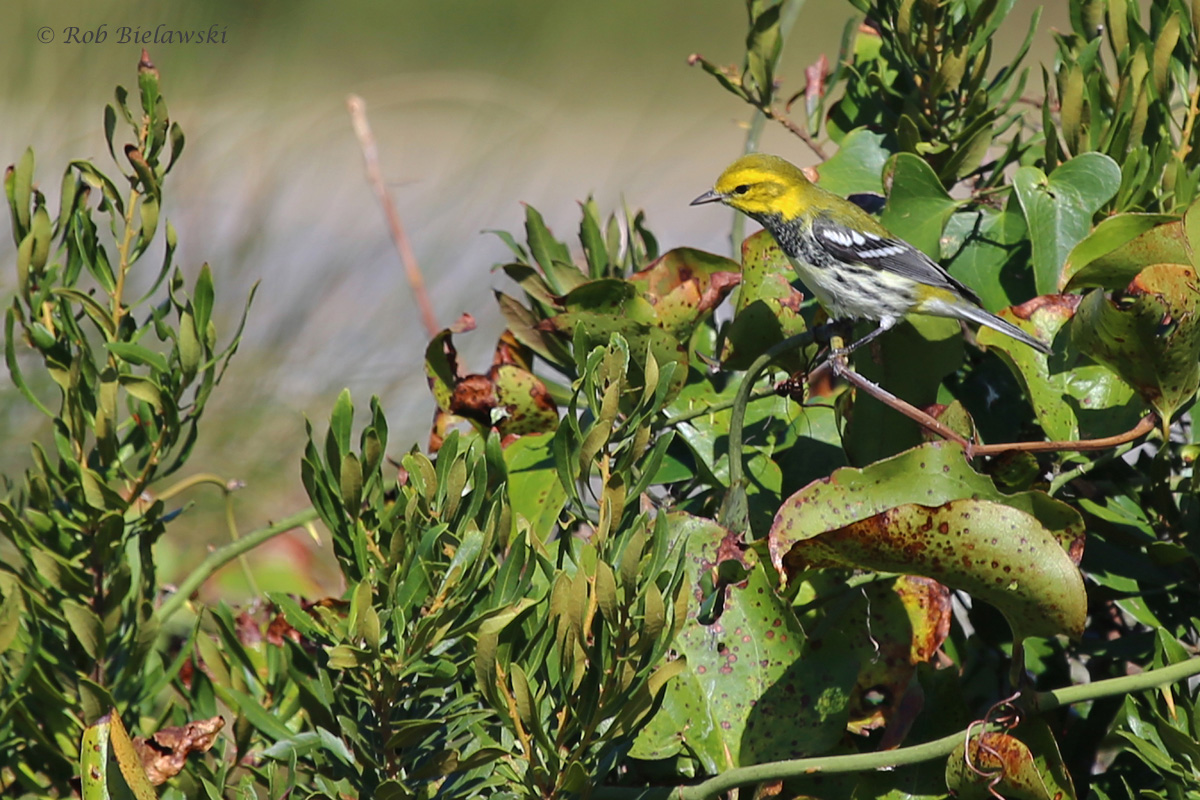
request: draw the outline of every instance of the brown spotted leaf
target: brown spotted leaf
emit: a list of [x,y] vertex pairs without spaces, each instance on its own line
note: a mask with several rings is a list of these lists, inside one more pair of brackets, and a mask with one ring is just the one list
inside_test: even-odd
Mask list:
[[991,329],[980,329],[978,342],[997,351],[1025,388],[1040,425],[1050,440],[1071,440],[1109,436],[1131,428],[1143,413],[1143,407],[1133,388],[1109,369],[1095,362],[1070,344],[1070,336],[1056,336],[1071,321],[1082,298],[1077,295],[1043,295],[1017,307],[1002,311],[999,315],[1043,341],[1054,343],[1055,354],[1048,356]]
[[[677,364],[671,383],[671,394],[677,393],[686,380],[688,358],[687,337],[681,338],[658,324],[654,305],[640,294],[632,282],[614,279],[600,279],[580,286],[561,299],[566,310],[538,323],[538,330],[562,334],[572,341],[579,342],[587,349],[608,345],[614,332],[620,334],[627,341],[631,352],[644,353],[649,349],[661,369],[667,363]],[[644,379],[635,363],[631,365],[632,379],[635,383]]]
[[844,567],[922,575],[994,605],[1007,618],[1017,640],[1030,636],[1081,635],[1086,617],[1086,596],[1080,572],[1054,536],[1030,513],[988,500],[960,499],[932,507],[912,503],[891,508],[871,517],[796,543],[783,558],[783,566],[790,579],[807,568]]
[[1113,370],[1136,389],[1166,423],[1176,411],[1194,396],[1200,383],[1200,288],[1195,270],[1189,266],[1174,264],[1157,264],[1143,269],[1121,294],[1109,297],[1099,288],[1088,294],[1080,304],[1073,321],[1071,332],[1073,344],[1089,356]]
[[1074,800],[1076,793],[1069,774],[1066,770],[1053,735],[1044,721],[1036,720],[1022,724],[1018,730],[1020,737],[1000,732],[988,732],[970,739],[970,762],[982,775],[969,767],[963,755],[968,750],[962,743],[951,753],[946,766],[946,786],[961,800],[981,800],[997,796],[989,792],[989,784],[1003,797],[1021,800]]
[[866,519],[899,505],[912,504],[935,507],[953,500],[968,498],[988,500],[1010,506],[1032,515],[1050,532],[1075,565],[1082,556],[1084,529],[1082,519],[1077,511],[1039,491],[1029,491],[1008,495],[1000,492],[988,477],[974,471],[967,462],[959,445],[947,442],[931,442],[862,468],[840,468],[826,478],[812,482],[789,497],[778,511],[768,536],[768,546],[772,562],[786,583],[782,560],[792,547],[802,541]]
[[[763,230],[747,238],[742,244],[742,280],[735,305],[735,315],[727,333],[722,358],[726,369],[744,369],[771,346],[806,329],[806,323],[799,311],[804,295],[791,285],[796,275],[770,231]],[[781,357],[781,365],[793,373],[805,365],[804,353],[795,351]]]
[[668,252],[641,271],[630,276],[629,282],[641,292],[643,298],[653,305],[657,325],[686,337],[703,316],[717,306],[740,280],[740,265],[726,258],[690,248],[678,248]]
[[666,758],[683,751],[694,754],[709,771],[773,760],[819,754],[835,746],[845,730],[850,692],[857,670],[857,659],[848,651],[845,636],[831,637],[823,648],[808,648],[805,634],[789,604],[775,593],[763,564],[753,561],[753,549],[741,552],[749,569],[744,582],[724,587],[723,612],[712,625],[700,624],[696,613],[704,598],[705,586],[712,587],[723,545],[729,551],[728,531],[712,521],[673,513],[670,525],[686,555],[687,580],[695,595],[687,620],[676,640],[675,649],[687,657],[687,669],[667,686],[661,711],[640,732],[631,754],[638,758]]
[[495,427],[503,436],[554,431],[558,422],[558,411],[543,382],[520,363],[523,354],[514,342],[506,342],[503,336],[497,348],[493,365],[486,375],[474,374],[463,375],[451,336],[455,329],[443,329],[429,344],[426,351],[426,372],[441,415],[435,422],[434,436],[442,437],[437,425],[446,423],[445,415],[467,419],[485,430]]

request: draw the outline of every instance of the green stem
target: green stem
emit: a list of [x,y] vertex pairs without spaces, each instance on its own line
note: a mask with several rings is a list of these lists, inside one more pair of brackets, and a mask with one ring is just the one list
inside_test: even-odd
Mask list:
[[1090,472],[1100,466],[1123,456],[1136,445],[1133,441],[1119,446],[1112,450],[1104,453],[1091,460],[1086,461],[1069,470],[1060,473],[1051,480],[1048,493],[1051,497],[1055,496],[1068,484],[1074,479]]
[[731,530],[740,531],[747,529],[748,518],[744,495],[743,434],[746,409],[750,399],[754,383],[776,357],[790,350],[806,346],[813,341],[813,331],[804,331],[774,345],[752,363],[744,375],[734,399],[730,424],[728,453],[729,463],[729,490],[719,516],[719,522]]
[[267,527],[256,530],[239,539],[211,552],[200,565],[187,576],[175,592],[163,602],[158,614],[160,622],[164,622],[177,612],[194,592],[221,567],[268,540],[274,537],[317,519],[318,515],[315,509],[308,508]]
[[[788,760],[731,769],[698,784],[647,788],[599,787],[592,795],[595,800],[710,800],[741,786],[809,776],[888,769],[944,758],[963,742],[967,733],[963,730],[923,744],[878,752]],[[1200,656],[1183,662],[1133,675],[1037,693],[1032,702],[1033,710],[1043,712],[1065,705],[1156,688],[1200,673]]]

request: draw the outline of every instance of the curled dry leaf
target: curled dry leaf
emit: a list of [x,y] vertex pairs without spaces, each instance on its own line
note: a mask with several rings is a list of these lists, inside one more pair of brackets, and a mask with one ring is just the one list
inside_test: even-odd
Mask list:
[[154,785],[160,785],[176,775],[182,770],[189,754],[205,752],[211,748],[225,724],[223,717],[216,716],[208,719],[190,722],[185,725],[163,728],[149,738],[135,737],[133,743],[148,777]]

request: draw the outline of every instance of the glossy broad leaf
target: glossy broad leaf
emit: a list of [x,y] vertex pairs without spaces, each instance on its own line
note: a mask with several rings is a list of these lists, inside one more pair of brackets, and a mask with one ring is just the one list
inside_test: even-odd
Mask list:
[[946,191],[933,169],[921,158],[910,153],[899,153],[888,162],[884,181],[890,186],[887,204],[880,219],[888,230],[933,258],[940,256],[943,229],[958,204]]
[[866,128],[858,128],[847,133],[840,143],[837,153],[817,166],[820,186],[843,197],[856,194],[873,194],[882,195],[884,191],[882,173],[890,154],[883,146],[885,135],[873,132]]
[[1192,399],[1200,383],[1200,320],[1197,316],[1200,296],[1196,273],[1191,266],[1161,263],[1144,269],[1119,297],[1110,298],[1100,289],[1088,293],[1078,308],[1071,329],[1072,342],[1082,351],[1114,371],[1135,388],[1146,402],[1152,405],[1166,425],[1177,410]]
[[1055,537],[1033,514],[988,500],[959,499],[936,506],[909,504],[893,507],[867,519],[798,542],[783,556],[783,566],[790,578],[807,568],[845,567],[925,576],[993,604],[1007,619],[1017,640],[1032,636],[1068,635],[1077,637],[1082,633],[1088,605],[1081,575]]
[[[719,769],[826,752],[837,743],[845,728],[851,686],[857,670],[856,661],[842,643],[832,641],[818,651],[806,647],[805,636],[789,604],[775,593],[762,563],[756,563],[751,551],[742,551],[727,530],[706,519],[674,516],[686,528],[687,578],[698,602],[689,606],[688,620],[676,640],[676,649],[688,658],[687,672],[668,686],[661,711],[640,734],[631,755],[641,758],[663,758],[687,750],[695,750],[706,767]],[[721,562],[741,555],[745,581],[721,588],[723,610],[716,622],[706,625],[697,620],[697,609]]]
[[[792,285],[796,273],[769,231],[762,230],[747,238],[742,244],[742,279],[735,304],[735,315],[726,332],[725,346],[722,353],[723,366],[730,370],[746,369],[753,360],[775,344],[806,329],[806,323],[799,310],[805,296]],[[804,363],[803,354],[794,351],[780,357],[780,364],[791,371],[800,370]]]
[[1033,263],[1038,294],[1049,294],[1058,290],[1060,270],[1072,248],[1090,232],[1094,215],[1116,192],[1120,185],[1120,168],[1109,156],[1092,152],[1080,155],[1062,164],[1048,176],[1039,167],[1027,166],[1018,169],[1012,181],[1026,220],[1033,249]]
[[952,215],[945,229],[942,241],[943,262],[952,276],[966,284],[977,294],[985,308],[993,312],[1036,295],[1032,272],[1029,268],[1029,250],[1026,224],[1019,211],[1008,209],[998,211],[982,208]]
[[991,329],[981,329],[978,335],[979,343],[997,351],[1024,386],[1039,422],[1049,439],[1063,441],[1109,436],[1130,429],[1141,416],[1143,408],[1132,387],[1111,371],[1078,351],[1067,336],[1058,336],[1059,331],[1069,324],[1081,299],[1078,295],[1044,295],[1018,307],[1000,312],[1000,316],[1039,339],[1053,344],[1055,354],[1048,356]]
[[1084,239],[1072,249],[1063,267],[1059,282],[1063,292],[1093,287],[1117,290],[1124,288],[1146,266],[1159,263],[1192,263],[1183,221],[1172,215],[1128,213],[1106,218]]

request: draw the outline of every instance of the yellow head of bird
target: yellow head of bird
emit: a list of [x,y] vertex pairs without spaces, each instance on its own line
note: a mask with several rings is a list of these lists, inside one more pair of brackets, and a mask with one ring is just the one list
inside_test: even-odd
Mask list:
[[798,216],[804,208],[803,195],[812,188],[812,184],[799,168],[779,157],[765,154],[751,154],[742,157],[727,167],[717,180],[713,189],[692,201],[692,205],[713,202],[722,202],[750,216],[780,215],[785,220]]

